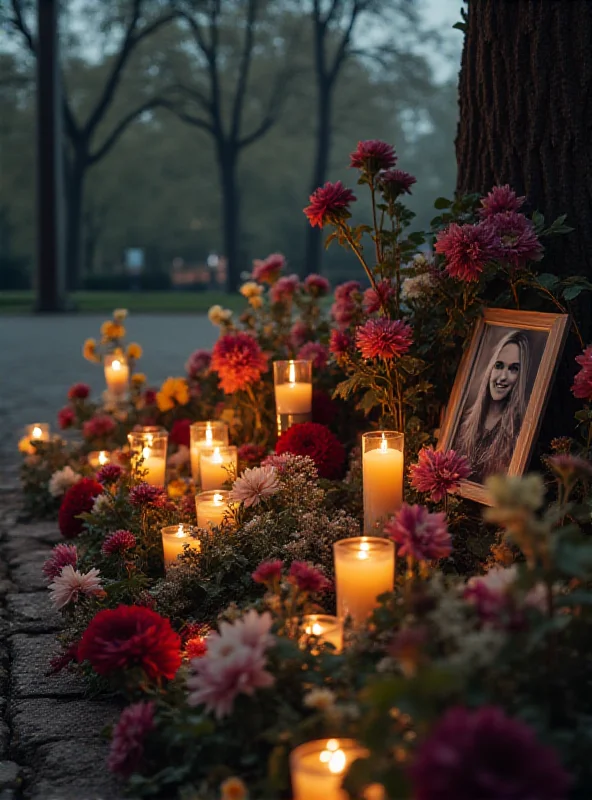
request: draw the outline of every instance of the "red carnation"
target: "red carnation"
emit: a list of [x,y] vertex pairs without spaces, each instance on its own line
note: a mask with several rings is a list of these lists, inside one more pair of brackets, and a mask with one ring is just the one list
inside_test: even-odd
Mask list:
[[242,444],[238,449],[238,458],[241,463],[247,465],[247,467],[252,467],[260,465],[267,452],[266,448],[261,445],[257,445],[250,443]]
[[104,414],[102,415],[97,415],[83,424],[83,435],[87,440],[101,439],[110,435],[115,430],[116,424],[110,416]]
[[276,454],[291,453],[297,455],[310,457],[315,463],[320,477],[328,479],[337,479],[342,475],[346,454],[341,442],[326,426],[311,422],[306,422],[293,425],[281,435],[276,444]]
[[189,448],[190,444],[190,432],[191,420],[187,419],[180,420],[176,420],[173,425],[169,434],[169,441],[181,446],[185,446]]
[[68,489],[63,498],[60,506],[58,519],[60,532],[67,539],[75,538],[82,532],[84,523],[79,517],[80,514],[87,513],[92,510],[95,498],[103,492],[103,486],[95,480],[90,478],[83,478]]
[[90,388],[87,384],[81,383],[76,383],[69,388],[68,395],[68,399],[85,399],[89,396],[90,392]]
[[379,171],[388,169],[395,166],[397,159],[393,146],[380,140],[366,140],[364,141],[359,141],[356,150],[350,154],[350,167],[362,170],[373,176]]
[[139,667],[154,681],[162,678],[173,679],[181,663],[180,647],[181,643],[180,636],[174,632],[168,619],[145,607],[120,605],[115,609],[106,609],[99,612],[91,621],[83,635],[78,652],[79,663],[87,660],[98,674],[105,676]]
[[267,358],[254,337],[244,332],[237,332],[223,335],[214,346],[212,354],[211,369],[219,374],[220,386],[226,394],[231,394],[239,390],[245,389],[249,384],[257,383],[268,367]]
[[58,422],[60,429],[64,430],[70,428],[74,424],[75,418],[75,413],[72,408],[68,407],[64,407],[58,412],[57,416]]
[[303,210],[313,228],[317,226],[321,228],[328,223],[337,224],[344,221],[350,217],[349,205],[357,199],[351,190],[344,187],[340,180],[333,184],[327,181],[324,186],[317,189],[310,197],[310,205]]

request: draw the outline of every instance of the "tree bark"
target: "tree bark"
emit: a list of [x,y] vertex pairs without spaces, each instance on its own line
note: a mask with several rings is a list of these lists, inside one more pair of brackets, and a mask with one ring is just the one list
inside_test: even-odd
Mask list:
[[84,197],[84,182],[87,168],[84,154],[74,154],[72,163],[67,171],[67,186],[66,190],[67,210],[66,243],[66,279],[67,289],[70,293],[79,289],[80,277],[80,267],[82,255],[81,241]]
[[[328,172],[331,142],[331,89],[325,76],[323,80],[319,78],[317,98],[317,131],[315,159],[311,189],[311,193],[324,184]],[[323,235],[323,229],[307,225],[305,259],[303,267],[303,275],[314,273],[321,273],[322,269]]]
[[237,291],[239,286],[241,269],[239,253],[240,221],[240,200],[237,173],[237,151],[229,143],[218,145],[218,162],[221,185],[222,201],[223,247],[227,263],[227,276],[226,287],[229,294]]

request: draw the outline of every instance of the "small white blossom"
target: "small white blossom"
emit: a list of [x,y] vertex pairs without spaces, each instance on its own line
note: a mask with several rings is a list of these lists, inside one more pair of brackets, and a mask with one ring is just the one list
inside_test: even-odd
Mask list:
[[303,702],[306,707],[320,711],[324,711],[335,704],[336,696],[334,692],[327,688],[314,688],[307,693],[303,698]]
[[95,514],[99,514],[103,513],[108,510],[112,508],[112,503],[110,495],[106,493],[102,493],[96,497],[93,504],[92,513]]
[[434,286],[434,281],[430,273],[425,272],[415,276],[406,278],[402,283],[401,292],[403,299],[408,300],[413,300],[418,299],[423,295],[427,294]]
[[49,481],[48,488],[50,495],[56,498],[64,495],[67,490],[81,479],[81,475],[73,471],[70,466],[67,466],[62,469],[54,472]]

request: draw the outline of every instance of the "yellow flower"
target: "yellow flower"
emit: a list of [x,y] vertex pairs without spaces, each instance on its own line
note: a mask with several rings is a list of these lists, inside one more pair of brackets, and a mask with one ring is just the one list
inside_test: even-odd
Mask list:
[[177,498],[181,497],[185,495],[187,490],[187,485],[183,480],[179,479],[170,480],[167,486],[168,492],[169,497],[173,498]]
[[163,413],[167,411],[172,410],[175,406],[174,400],[162,391],[158,391],[156,395],[156,400],[158,408]]
[[263,304],[263,299],[259,296],[253,296],[249,298],[249,303],[252,308],[257,309],[261,308]]
[[30,436],[24,436],[19,440],[18,444],[18,448],[19,452],[23,453],[30,454],[35,452],[35,448],[31,445]]
[[241,779],[237,777],[231,777],[223,782],[221,785],[221,800],[247,800],[248,796],[247,787]]
[[121,308],[113,310],[113,318],[116,323],[122,323],[127,318],[128,314],[128,310]]
[[214,305],[209,309],[208,316],[211,323],[218,326],[222,325],[230,320],[232,316],[232,311],[228,309],[224,309],[219,305]]
[[240,289],[240,293],[246,298],[258,297],[262,294],[264,290],[263,286],[260,285],[253,281],[248,281],[242,285]]
[[84,358],[90,361],[94,362],[98,362],[99,358],[96,351],[96,341],[91,338],[86,340],[85,341],[83,347],[83,354]]
[[182,406],[188,404],[190,399],[189,388],[184,378],[171,378],[166,379],[156,397],[159,410],[163,412],[170,410],[177,404]]
[[100,331],[102,336],[106,340],[113,340],[122,339],[125,335],[126,332],[124,326],[116,322],[109,320],[102,324]]
[[147,382],[146,381],[146,375],[143,373],[134,373],[131,378],[132,384],[137,385],[135,386],[140,386]]
[[130,343],[127,349],[127,353],[128,359],[134,359],[136,360],[142,357],[143,352],[142,348],[139,344],[135,343]]

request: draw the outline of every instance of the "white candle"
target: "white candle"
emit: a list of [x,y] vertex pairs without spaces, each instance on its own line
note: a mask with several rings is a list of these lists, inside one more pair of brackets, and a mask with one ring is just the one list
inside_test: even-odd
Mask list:
[[105,359],[105,378],[109,392],[113,397],[120,398],[125,396],[128,390],[129,374],[129,368],[124,357]]
[[348,794],[341,787],[345,774],[350,766],[356,759],[368,757],[368,751],[352,740],[329,739],[309,742],[293,750],[290,756],[290,765],[293,800],[347,800]]
[[404,457],[402,450],[389,447],[389,441],[383,432],[379,447],[372,449],[366,449],[363,454],[363,492],[364,514],[364,532],[368,534],[375,533],[379,523],[383,523],[399,509],[402,503],[403,495]]
[[227,500],[228,492],[205,492],[196,497],[196,505],[197,521],[198,527],[207,529],[221,525],[229,508]]
[[111,463],[111,454],[106,451],[93,451],[89,453],[88,458],[89,465],[94,468],[99,468],[110,463]]
[[164,487],[165,483],[165,471],[166,467],[165,458],[159,455],[155,455],[150,447],[144,447],[142,453],[143,459],[140,469],[148,472],[143,477],[144,481],[151,485]]
[[30,441],[50,441],[50,428],[48,423],[35,423],[26,427],[26,434]]
[[289,364],[288,381],[284,383],[276,383],[275,390],[276,409],[278,414],[310,414],[312,406],[312,382],[308,382],[296,381],[296,368],[295,364],[292,360]]
[[200,483],[200,454],[203,449],[211,449],[228,445],[228,425],[220,421],[194,422],[190,427],[190,452],[192,479],[196,485]]
[[200,474],[201,486],[204,491],[213,490],[221,488],[236,476],[238,463],[237,447],[216,447],[211,451],[202,449],[200,452]]
[[395,549],[392,540],[370,537],[357,537],[339,541],[334,544],[335,579],[337,600],[337,614],[342,620],[351,615],[354,626],[363,625],[371,613],[378,604],[377,599],[379,595],[394,590]]
[[304,634],[304,640],[309,642],[308,637],[314,636],[319,644],[326,643],[333,645],[336,653],[340,653],[343,646],[343,621],[337,617],[326,615],[317,615],[313,614],[304,616],[302,622],[302,630]]
[[199,541],[190,539],[189,532],[185,530],[183,524],[172,526],[167,526],[161,530],[164,558],[165,569],[175,562],[178,556],[183,554],[186,544],[192,544],[193,548],[199,550]]

